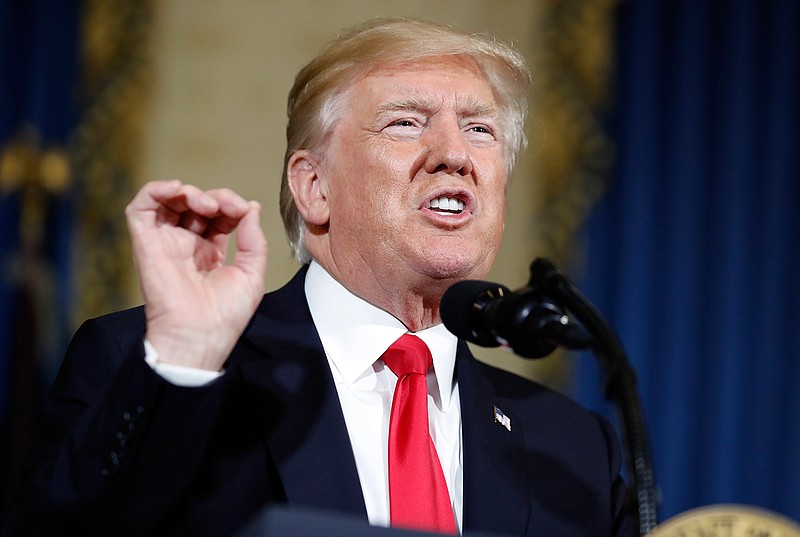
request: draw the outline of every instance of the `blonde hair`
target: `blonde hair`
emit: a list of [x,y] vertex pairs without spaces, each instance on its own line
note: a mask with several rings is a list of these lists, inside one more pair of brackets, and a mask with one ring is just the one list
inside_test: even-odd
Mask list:
[[340,97],[355,80],[377,66],[392,65],[443,56],[466,56],[474,60],[492,88],[500,108],[501,120],[505,123],[504,154],[507,173],[510,177],[518,153],[527,143],[524,131],[524,122],[527,109],[526,94],[531,82],[531,75],[524,59],[518,52],[484,34],[469,34],[442,24],[408,18],[379,18],[356,26],[329,43],[325,49],[299,72],[288,97],[287,112],[287,142],[281,186],[280,209],[288,240],[300,262],[307,263],[311,257],[304,245],[305,223],[297,209],[287,180],[287,165],[292,154],[299,149],[320,149],[338,117]]

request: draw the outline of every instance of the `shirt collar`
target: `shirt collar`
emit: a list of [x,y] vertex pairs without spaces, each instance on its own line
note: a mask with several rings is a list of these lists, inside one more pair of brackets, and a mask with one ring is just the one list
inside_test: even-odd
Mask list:
[[[312,317],[328,358],[346,382],[352,384],[363,376],[373,372],[372,366],[389,346],[408,330],[396,317],[353,294],[330,275],[321,265],[312,260],[305,281],[305,291]],[[453,377],[457,340],[443,325],[439,325],[413,333],[427,344],[432,353],[435,375],[443,409],[448,407],[453,388]]]

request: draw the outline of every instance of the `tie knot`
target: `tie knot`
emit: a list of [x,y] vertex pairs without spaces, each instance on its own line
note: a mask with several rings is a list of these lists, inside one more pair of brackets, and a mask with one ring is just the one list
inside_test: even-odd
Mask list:
[[425,343],[418,337],[411,334],[404,334],[390,346],[390,348],[381,356],[384,362],[399,379],[411,373],[417,373],[425,375],[432,364],[432,357],[430,351]]

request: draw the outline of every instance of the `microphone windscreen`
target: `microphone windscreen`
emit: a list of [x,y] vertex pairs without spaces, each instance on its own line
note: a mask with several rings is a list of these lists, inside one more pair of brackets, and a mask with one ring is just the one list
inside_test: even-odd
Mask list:
[[440,305],[440,315],[444,324],[449,331],[458,337],[482,346],[492,347],[500,345],[489,327],[485,325],[483,313],[486,307],[492,302],[511,292],[507,288],[499,284],[475,280],[465,280],[452,285],[443,295]]

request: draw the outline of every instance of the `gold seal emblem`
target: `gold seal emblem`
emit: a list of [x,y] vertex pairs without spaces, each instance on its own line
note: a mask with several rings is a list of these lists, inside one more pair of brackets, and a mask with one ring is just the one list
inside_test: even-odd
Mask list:
[[657,526],[655,530],[648,535],[654,537],[800,537],[800,525],[789,519],[768,510],[748,506],[732,505],[716,505],[694,509],[678,515]]

